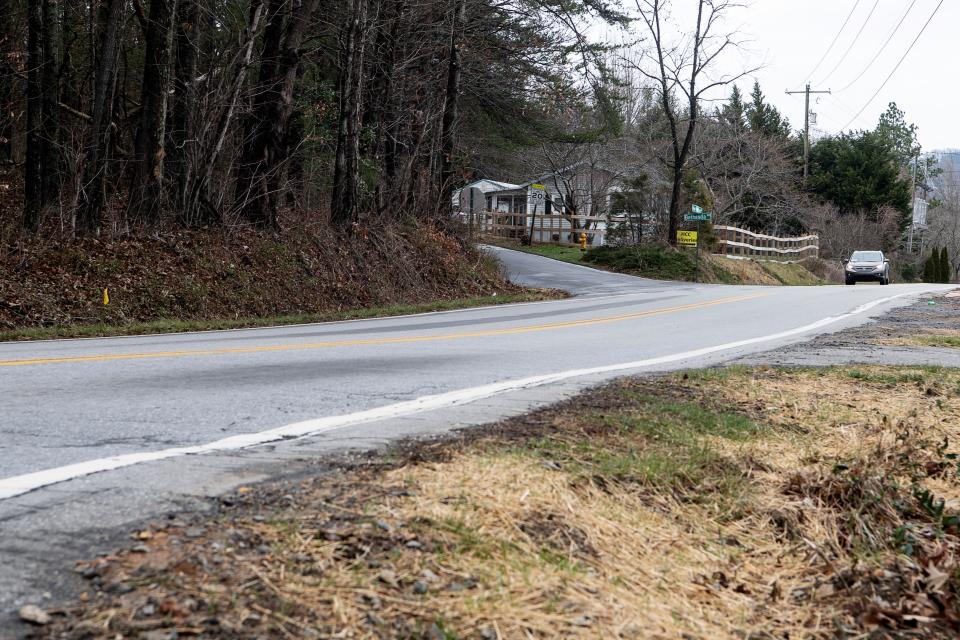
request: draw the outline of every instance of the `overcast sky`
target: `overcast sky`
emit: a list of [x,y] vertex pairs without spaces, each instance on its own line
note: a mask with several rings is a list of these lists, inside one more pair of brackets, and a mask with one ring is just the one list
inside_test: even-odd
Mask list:
[[[960,147],[957,119],[960,101],[958,28],[960,24],[960,1],[945,0],[924,34],[882,91],[868,103],[929,19],[940,0],[918,0],[881,55],[858,81],[846,88],[869,65],[914,0],[818,0],[755,0],[741,14],[744,34],[750,39],[749,56],[766,65],[756,75],[769,99],[785,113],[797,129],[803,126],[803,95],[785,96],[785,89],[800,90],[808,78],[815,89],[831,89],[834,93],[811,98],[811,111],[817,112],[817,128],[832,133],[845,128],[872,128],[890,101],[894,101],[906,112],[908,119],[918,125],[921,144],[927,149]],[[809,75],[828,49],[855,4],[856,10],[816,73]],[[866,22],[860,37],[854,40]],[[866,105],[861,116],[854,117]]]
[[[960,83],[957,62],[960,58],[960,0],[945,0],[926,31],[892,78],[874,100],[870,100],[921,30],[941,0],[760,0],[749,0],[749,6],[733,15],[727,26],[739,29],[747,41],[744,53],[727,57],[722,66],[727,70],[764,65],[755,75],[768,99],[786,115],[796,130],[803,127],[803,95],[785,96],[785,89],[802,90],[808,78],[815,89],[832,89],[832,95],[811,96],[811,110],[817,114],[817,123],[811,130],[832,133],[851,128],[873,128],[889,102],[894,101],[905,111],[908,120],[918,125],[921,144],[927,150],[960,147],[960,127],[956,126],[960,102]],[[912,2],[912,9],[874,64],[852,86],[886,41]],[[686,5],[695,6],[694,0],[673,0],[676,20],[682,24]],[[750,91],[753,77],[738,82],[746,95]],[[810,75],[839,32],[839,37],[814,74]],[[850,19],[841,33],[841,27],[849,14]]]

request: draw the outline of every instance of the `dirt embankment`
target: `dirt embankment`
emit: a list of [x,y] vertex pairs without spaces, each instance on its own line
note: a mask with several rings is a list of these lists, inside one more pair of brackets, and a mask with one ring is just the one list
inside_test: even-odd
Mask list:
[[[103,240],[91,238],[56,242],[22,240],[0,254],[0,330],[88,324],[118,325],[162,319],[199,320],[266,317],[316,313],[403,302],[407,304],[518,292],[518,288],[504,281],[495,262],[451,236],[429,226],[399,227],[316,233],[290,231],[280,234],[211,231],[177,232],[159,237]],[[109,293],[109,304],[104,304],[104,289]]]
[[372,638],[948,638],[960,633],[960,484],[956,443],[960,438],[960,375],[953,369],[860,367],[818,370],[729,369],[620,381],[556,406],[465,434],[462,439],[419,444],[303,482],[244,488],[222,499],[217,517],[184,514],[134,532],[128,549],[77,565],[91,586],[75,607],[55,612],[39,637]]

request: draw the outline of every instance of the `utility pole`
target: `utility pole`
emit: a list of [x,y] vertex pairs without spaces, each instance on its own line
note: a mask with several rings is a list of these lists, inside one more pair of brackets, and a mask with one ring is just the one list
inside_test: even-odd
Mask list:
[[810,131],[810,94],[830,94],[831,90],[811,90],[811,86],[808,82],[803,91],[791,91],[787,90],[786,94],[790,95],[804,93],[805,97],[804,142],[804,162],[803,179],[804,185],[806,185],[809,172]]

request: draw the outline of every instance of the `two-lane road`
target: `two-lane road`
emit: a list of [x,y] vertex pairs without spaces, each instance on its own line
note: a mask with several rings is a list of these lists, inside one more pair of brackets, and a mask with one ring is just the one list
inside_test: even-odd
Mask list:
[[266,329],[119,338],[0,344],[0,609],[7,612],[70,577],[68,560],[115,541],[130,524],[252,480],[301,472],[316,465],[317,454],[380,444],[406,436],[438,432],[500,418],[560,398],[587,385],[625,373],[714,363],[864,321],[892,305],[908,303],[921,293],[950,288],[940,285],[775,288],[695,285],[649,281],[497,249],[512,279],[530,285],[566,288],[577,295],[569,300],[495,307],[416,316]]

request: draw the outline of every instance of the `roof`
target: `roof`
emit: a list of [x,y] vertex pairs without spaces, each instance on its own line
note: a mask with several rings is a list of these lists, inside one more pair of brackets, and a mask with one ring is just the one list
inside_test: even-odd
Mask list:
[[[510,183],[488,179],[480,179],[463,186],[456,192],[475,187],[485,193],[517,188],[518,185]],[[484,186],[488,186],[490,188],[484,188]]]
[[[540,184],[550,182],[551,177],[567,173],[583,165],[589,164],[586,160],[581,160],[572,164],[554,171],[546,173],[534,179],[530,180],[518,185],[510,185],[502,189],[492,191],[492,193],[498,194],[511,191],[520,191],[525,190],[534,184]],[[603,167],[593,166],[589,168],[610,173],[613,173]]]

